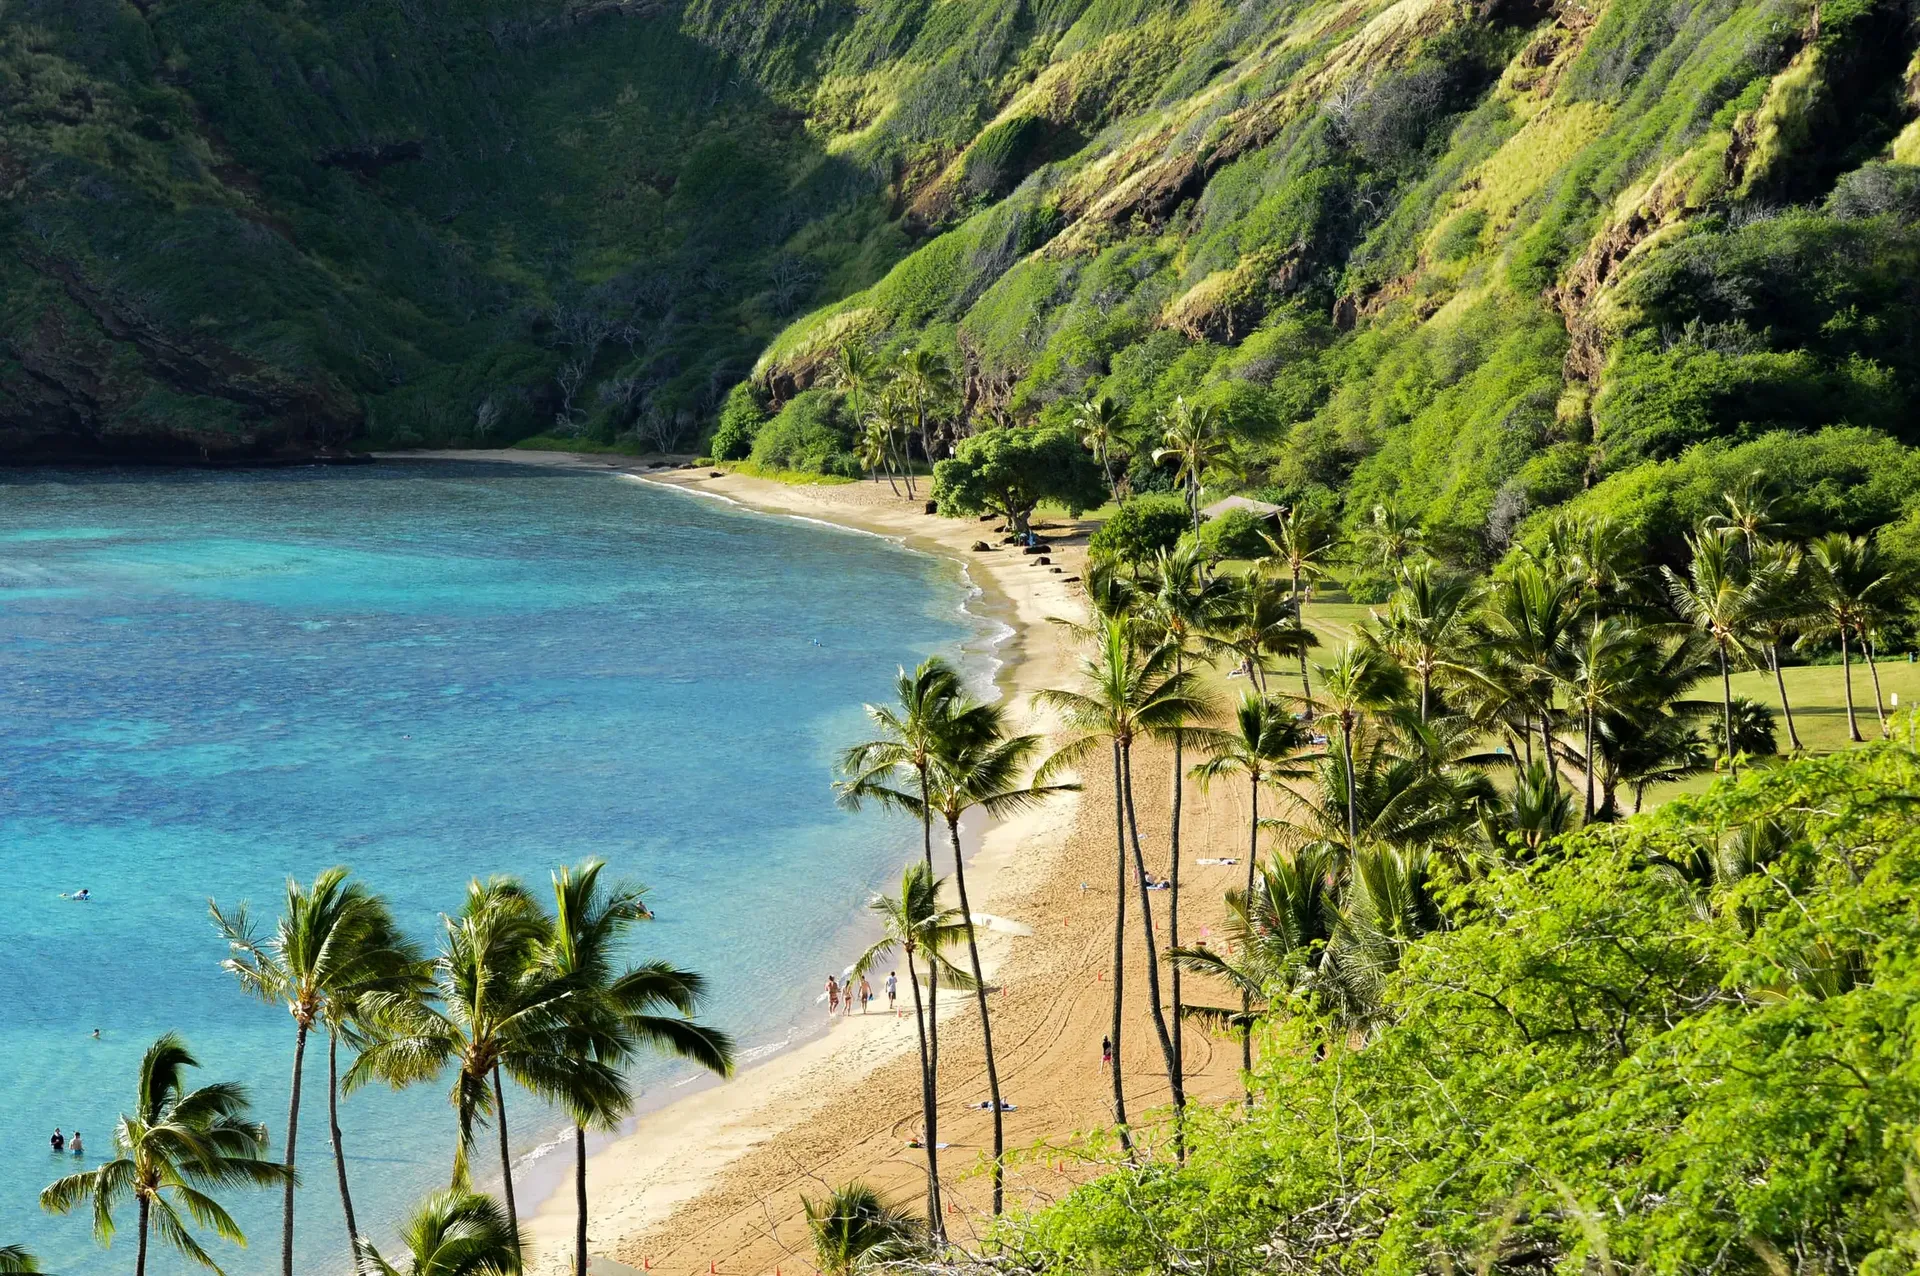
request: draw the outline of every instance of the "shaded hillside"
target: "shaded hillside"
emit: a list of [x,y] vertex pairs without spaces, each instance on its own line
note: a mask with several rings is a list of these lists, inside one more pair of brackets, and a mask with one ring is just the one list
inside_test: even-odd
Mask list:
[[1906,434],[1920,358],[1914,332],[1920,186],[1908,7],[1865,0],[1621,0],[1547,7],[1533,1],[893,0],[562,4],[559,0],[11,0],[1,9],[0,444],[21,452],[267,450],[348,440],[497,442],[561,426],[658,442],[704,430],[750,368],[763,414],[814,382],[830,349],[848,339],[941,349],[964,377],[949,429],[1033,416],[1066,419],[1084,394],[1113,394],[1140,433],[1177,394],[1216,399],[1231,411],[1250,486],[1299,497],[1324,489],[1360,510],[1389,496],[1470,558],[1497,555],[1530,511],[1567,499],[1606,475],[1704,440],[1844,424]]

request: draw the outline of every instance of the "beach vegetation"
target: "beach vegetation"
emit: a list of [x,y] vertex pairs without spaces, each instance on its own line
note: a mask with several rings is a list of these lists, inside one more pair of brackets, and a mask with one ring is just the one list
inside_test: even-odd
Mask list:
[[370,1242],[362,1240],[357,1250],[358,1270],[366,1276],[512,1276],[521,1270],[522,1254],[519,1242],[498,1202],[490,1197],[455,1188],[441,1191],[427,1198],[401,1226],[399,1239],[403,1250],[398,1264],[384,1255]]
[[0,1246],[0,1274],[27,1276],[27,1274],[38,1273],[41,1269],[36,1258],[22,1246],[14,1245]]
[[1107,500],[1106,480],[1101,470],[1070,428],[1051,426],[1018,426],[985,430],[962,440],[951,457],[934,465],[932,493],[940,512],[953,517],[990,513],[1005,519],[1015,533],[1026,534],[1033,512],[1043,500],[1058,503],[1074,516]]
[[219,1081],[189,1090],[185,1073],[199,1063],[179,1037],[170,1033],[159,1037],[143,1054],[136,1079],[133,1108],[120,1116],[113,1135],[113,1156],[96,1167],[60,1178],[40,1193],[41,1208],[62,1215],[85,1206],[91,1210],[94,1237],[105,1247],[116,1233],[115,1210],[131,1202],[136,1212],[135,1276],[146,1276],[150,1240],[155,1236],[192,1264],[218,1273],[218,1263],[191,1230],[194,1224],[211,1230],[222,1240],[244,1247],[247,1237],[213,1193],[232,1188],[274,1188],[296,1180],[295,1169],[268,1159],[269,1136],[265,1126],[250,1119],[248,1094],[243,1086]]
[[[940,898],[944,884],[924,862],[915,862],[904,871],[898,895],[875,897],[868,907],[883,931],[854,964],[855,978],[877,971],[882,961],[899,952],[907,965],[909,988],[913,998],[918,1043],[923,1118],[918,1143],[926,1159],[927,1227],[936,1245],[945,1241],[938,1153],[939,1040],[938,993],[942,983],[961,991],[974,987],[970,975],[951,961],[946,952],[965,940],[971,921],[958,909],[943,905]],[[924,1001],[920,972],[925,969]]]
[[1095,560],[1119,563],[1137,567],[1152,559],[1157,553],[1174,548],[1188,531],[1189,519],[1183,499],[1169,494],[1156,494],[1127,500],[1094,530],[1089,541],[1089,553]]
[[553,1093],[573,1122],[575,1208],[573,1276],[588,1276],[588,1129],[616,1132],[633,1107],[633,1093],[623,1069],[644,1049],[687,1060],[722,1077],[732,1072],[735,1048],[729,1035],[691,1019],[706,988],[703,976],[660,960],[622,967],[618,957],[631,926],[653,919],[640,887],[602,883],[603,862],[590,859],[576,867],[562,867],[553,874],[554,911],[550,936],[534,959],[535,968],[569,988],[558,1015],[571,1044],[563,1065],[567,1074]]
[[805,1198],[804,1208],[816,1260],[824,1276],[852,1276],[865,1265],[900,1260],[916,1254],[924,1245],[925,1229],[920,1220],[886,1202],[878,1192],[862,1182],[853,1182],[833,1190],[822,1198]]
[[335,866],[320,873],[309,887],[289,878],[285,893],[285,907],[271,935],[258,934],[244,902],[226,913],[211,899],[208,909],[229,953],[221,966],[251,995],[271,1005],[284,1006],[294,1022],[295,1033],[284,1156],[290,1174],[283,1187],[281,1272],[288,1276],[293,1272],[296,1151],[305,1054],[310,1032],[318,1025],[328,1036],[328,1091],[330,1135],[351,1254],[358,1239],[337,1115],[339,1038],[355,1026],[361,1005],[372,995],[417,993],[427,976],[419,949],[402,934],[383,900],[349,877],[347,869]]

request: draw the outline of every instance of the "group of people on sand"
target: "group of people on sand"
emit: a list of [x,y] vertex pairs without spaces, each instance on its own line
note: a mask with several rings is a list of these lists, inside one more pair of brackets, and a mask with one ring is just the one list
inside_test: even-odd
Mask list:
[[[850,1015],[857,1001],[862,1014],[868,1013],[870,1003],[874,998],[874,992],[864,975],[860,976],[856,984],[854,976],[849,974],[843,983],[830,973],[826,978],[825,989],[829,1020],[836,1014]],[[889,972],[884,987],[890,1013],[894,1010],[897,996],[897,972]]]
[[76,1157],[84,1155],[84,1149],[81,1131],[77,1129],[69,1136],[64,1135],[60,1128],[56,1127],[50,1138],[51,1151],[55,1154],[67,1152]]

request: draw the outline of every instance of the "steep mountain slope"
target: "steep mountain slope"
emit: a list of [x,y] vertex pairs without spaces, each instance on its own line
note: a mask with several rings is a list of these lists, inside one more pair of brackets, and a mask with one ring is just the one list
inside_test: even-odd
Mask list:
[[748,370],[758,420],[811,384],[840,341],[940,348],[965,375],[954,429],[1014,418],[1066,419],[1083,394],[1114,394],[1141,433],[1177,394],[1213,398],[1231,411],[1250,485],[1301,498],[1324,490],[1358,511],[1390,497],[1470,558],[1497,555],[1529,512],[1695,442],[1848,424],[1907,436],[1920,357],[1915,334],[1920,178],[1912,12],[1887,0],[1477,0],[922,0],[618,3],[611,0],[3,0],[0,20],[0,445],[9,455],[298,451],[351,439],[497,442],[555,426],[663,440],[702,429]]

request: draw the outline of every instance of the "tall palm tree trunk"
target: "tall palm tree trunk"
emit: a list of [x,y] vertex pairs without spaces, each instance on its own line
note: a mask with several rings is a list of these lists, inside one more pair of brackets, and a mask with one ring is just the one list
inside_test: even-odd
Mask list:
[[[938,1071],[939,1049],[937,1011],[938,966],[930,959],[927,985],[928,1085],[929,1101],[925,1112],[928,1153],[930,1173],[935,1174],[937,1187],[938,1113]],[[944,1239],[944,1220],[936,1217],[933,1221],[933,1234],[938,1239]]]
[[[1247,869],[1244,900],[1251,923],[1258,847],[1260,774],[1256,769],[1250,773],[1251,819]],[[1251,1035],[1251,995],[1244,986],[1241,991],[1242,1011],[1241,1037],[1242,1045],[1243,1082],[1246,1108],[1251,1111],[1253,1104],[1250,1078],[1252,1066]]]
[[1595,813],[1594,714],[1590,704],[1584,715],[1585,782],[1585,801],[1584,818],[1585,822],[1592,823]]
[[1843,627],[1840,632],[1840,643],[1843,662],[1843,680],[1849,737],[1852,742],[1859,742],[1863,740],[1858,728],[1852,691],[1850,657],[1846,631]]
[[1882,738],[1888,735],[1888,726],[1880,684],[1878,677],[1876,655],[1873,644],[1863,636],[1863,650],[1870,673],[1874,695],[1875,707]]
[[1768,644],[1769,657],[1789,734],[1790,748],[1799,752],[1803,747],[1798,734],[1783,678],[1778,642]]
[[1558,764],[1554,748],[1551,703],[1543,705],[1540,724],[1543,758],[1549,779],[1557,786],[1559,781]]
[[284,1163],[289,1172],[283,1191],[283,1223],[282,1264],[283,1276],[293,1276],[294,1195],[295,1187],[291,1172],[295,1164],[304,1056],[309,1030],[307,1022],[297,1022],[296,1043],[292,1072]]
[[509,1234],[517,1250],[521,1239],[518,1227],[504,1096],[500,1067],[497,1062],[493,1067],[491,1079],[495,1102],[499,1151],[503,1174],[503,1198],[508,1218]]
[[1424,662],[1421,667],[1420,680],[1420,720],[1423,725],[1427,723],[1429,718],[1431,670]]
[[934,1134],[936,1118],[925,1010],[923,1006],[913,951],[910,947],[906,952],[910,986],[913,994],[921,1067],[924,1142],[926,1153],[928,1184],[927,1191],[929,1227],[935,1238],[941,1235],[940,1195]]
[[355,1262],[359,1251],[357,1227],[345,1164],[338,1112],[337,1035],[330,1031],[328,1061],[328,1102],[330,1135],[344,1217],[349,1239],[349,1252]]
[[1127,843],[1124,798],[1124,772],[1121,743],[1116,739],[1113,745],[1113,777],[1116,820],[1116,901],[1112,961],[1112,989],[1110,1039],[1110,1062],[1114,1117],[1123,1151],[1131,1155],[1132,1149],[1127,1124],[1121,1057],[1123,1014],[1124,937],[1125,932]]
[[1180,1125],[1185,1099],[1183,1084],[1176,1065],[1173,1045],[1162,1003],[1158,971],[1158,957],[1144,859],[1137,826],[1137,810],[1132,791],[1130,749],[1122,753],[1127,813],[1135,879],[1139,893],[1143,933],[1146,950],[1146,968],[1150,1012],[1167,1072],[1176,1115],[1176,1149],[1182,1151]]
[[147,1196],[141,1195],[138,1202],[138,1234],[135,1276],[145,1276],[148,1247],[151,1202]]
[[917,764],[919,778],[922,813],[923,837],[923,861],[930,875],[934,872],[933,859],[931,849],[931,810],[929,802],[928,764],[923,760]]
[[965,881],[963,860],[957,820],[949,820],[949,829],[955,865],[955,881],[961,912],[965,916],[968,948],[982,1030],[993,1120],[992,1212],[997,1218],[1003,1211],[1003,1169],[1004,1139],[1002,1103],[991,1031],[987,992],[980,961],[975,930]]
[[[1299,568],[1295,566],[1292,571],[1292,595],[1295,622],[1304,637],[1307,632],[1304,617],[1304,601],[1301,594],[1301,580]],[[1303,700],[1311,699],[1311,693],[1306,652],[1307,644],[1303,639],[1298,652],[1299,671],[1301,679]]]
[[1731,704],[1730,673],[1725,645],[1717,645],[1719,669],[1723,692],[1723,746],[1728,763],[1730,774],[1737,774],[1737,764],[1734,743]]
[[576,1124],[574,1131],[576,1152],[576,1180],[575,1184],[576,1206],[575,1251],[574,1276],[588,1276],[588,1231],[587,1156],[584,1127]]
[[1343,754],[1345,770],[1344,780],[1346,793],[1347,821],[1349,836],[1349,854],[1357,854],[1357,812],[1356,783],[1351,733],[1352,728],[1343,715],[1341,725]]
[[[1173,770],[1170,801],[1168,944],[1170,951],[1180,946],[1179,923],[1180,842],[1183,790],[1183,733],[1176,729],[1173,738]],[[1172,1020],[1172,1069],[1179,1083],[1175,1090],[1178,1096],[1184,1097],[1184,1068],[1181,970],[1178,964],[1171,964],[1169,974]],[[1176,1158],[1184,1162],[1184,1142],[1181,1131],[1176,1127]],[[1183,657],[1176,652],[1174,666],[1176,678],[1182,671]],[[1182,1108],[1176,1108],[1176,1118],[1183,1116]]]

